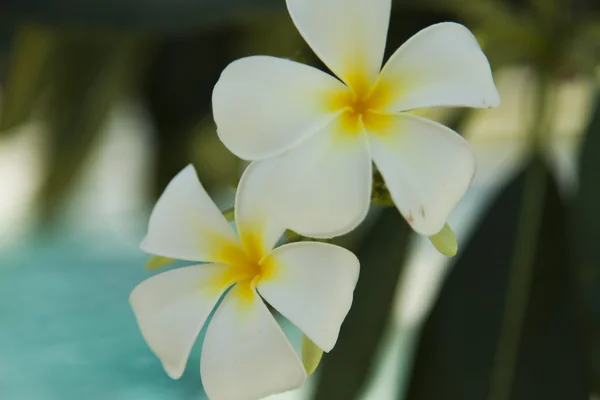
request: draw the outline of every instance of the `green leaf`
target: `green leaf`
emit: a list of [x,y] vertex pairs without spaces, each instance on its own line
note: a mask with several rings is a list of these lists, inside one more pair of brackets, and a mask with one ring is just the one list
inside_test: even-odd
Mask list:
[[407,243],[411,230],[395,208],[388,208],[383,210],[356,252],[361,264],[360,277],[354,295],[353,305],[342,327],[338,341],[334,349],[323,360],[314,399],[321,400],[341,399],[350,400],[358,398],[365,383],[374,360],[375,354],[388,322],[399,277],[405,259]]
[[600,393],[600,253],[598,249],[598,235],[600,224],[600,160],[598,156],[600,152],[600,96],[597,96],[583,142],[579,168],[579,190],[573,206],[574,224],[574,236],[573,243],[575,250],[575,258],[578,275],[578,286],[583,305],[582,313],[585,317],[586,340],[592,371],[591,382],[596,393]]
[[49,63],[56,47],[56,34],[48,29],[33,25],[23,25],[17,31],[12,43],[9,58],[7,78],[4,87],[0,113],[0,132],[11,129],[28,120],[37,104],[44,85]]
[[312,375],[318,366],[321,360],[323,354],[323,350],[321,349],[313,342],[306,336],[302,333],[302,361],[305,369],[308,375]]
[[573,269],[570,263],[565,206],[551,177],[541,161],[535,160],[505,188],[491,206],[449,275],[422,332],[415,360],[407,400],[476,400],[589,399],[584,359],[585,354],[580,341],[581,332],[576,310]]

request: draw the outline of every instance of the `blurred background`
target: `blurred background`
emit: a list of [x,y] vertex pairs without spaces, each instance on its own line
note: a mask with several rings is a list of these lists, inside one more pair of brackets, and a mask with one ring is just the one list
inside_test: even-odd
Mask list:
[[[171,381],[144,343],[127,302],[131,288],[153,273],[143,267],[149,257],[138,250],[152,205],[169,180],[185,165],[193,162],[204,185],[222,208],[227,209],[244,164],[229,153],[217,139],[210,109],[211,91],[223,67],[238,57],[266,53],[323,67],[299,35],[286,12],[284,0],[3,0],[0,11],[0,398],[9,400],[98,399],[202,399],[197,346],[181,381]],[[271,397],[275,400],[475,400],[600,399],[600,388],[600,2],[590,0],[394,0],[386,58],[410,36],[436,21],[461,21],[475,33],[491,63],[503,105],[493,110],[425,110],[420,113],[448,124],[470,140],[478,156],[478,170],[473,186],[448,221],[458,235],[460,254],[450,259],[440,256],[427,239],[413,235],[395,208],[375,207],[360,229],[336,241],[354,251],[363,264],[354,303],[335,349],[327,355],[303,389]],[[298,344],[299,332],[288,325],[289,336]]]

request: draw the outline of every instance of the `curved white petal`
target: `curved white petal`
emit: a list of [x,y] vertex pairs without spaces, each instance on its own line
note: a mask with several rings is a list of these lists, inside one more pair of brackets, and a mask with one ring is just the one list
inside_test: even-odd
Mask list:
[[307,377],[302,364],[288,340],[260,297],[248,283],[241,283],[232,288],[217,309],[208,327],[201,354],[201,375],[204,388],[210,400],[254,400],[301,386]]
[[220,255],[220,248],[226,243],[238,243],[237,237],[219,210],[209,197],[199,181],[192,165],[189,165],[174,177],[160,197],[150,216],[148,231],[140,246],[143,251],[156,255],[183,260],[217,262],[222,261]]
[[312,237],[329,238],[349,232],[362,222],[369,210],[372,178],[372,163],[367,139],[364,133],[355,134],[342,131],[338,120],[334,122],[297,147],[277,157],[273,175],[273,196],[271,205],[275,216],[281,221],[282,225],[303,235]]
[[225,68],[214,88],[212,97],[213,113],[219,137],[228,149],[242,159],[255,160],[271,157],[295,145],[318,130],[332,120],[339,111],[333,108],[332,96],[345,89],[344,85],[333,77],[312,67],[288,60],[265,56],[253,56],[234,61]]
[[391,9],[391,0],[287,0],[288,10],[296,26],[306,41],[323,62],[339,77],[347,84],[353,88],[357,85],[370,85],[374,83],[381,67],[385,47]]
[[341,247],[330,244],[313,242],[300,242],[282,246],[274,250],[266,259],[273,269],[272,276],[259,282],[257,287],[260,294],[276,309],[300,329],[318,346],[325,351],[330,351],[336,343],[341,326],[352,304],[353,294],[359,275],[359,261],[353,253]]
[[379,111],[394,112],[420,108],[442,106],[460,106],[482,108],[499,106],[500,99],[493,80],[490,66],[476,39],[469,30],[462,25],[454,23],[440,23],[421,30],[400,47],[387,62],[380,76],[377,89],[387,99],[385,107]]
[[283,234],[285,230],[271,215],[270,204],[271,198],[272,176],[275,164],[273,159],[254,162],[247,167],[239,181],[235,202],[235,217],[239,235],[246,250],[253,258],[258,260],[274,247]]
[[213,264],[185,267],[168,271],[152,277],[139,284],[131,293],[130,302],[142,333],[149,347],[161,361],[166,372],[171,378],[176,379],[180,378],[185,368],[188,357],[195,341],[207,318],[227,286],[218,283],[225,283],[220,277],[226,273],[227,267],[223,265]]
[[468,142],[450,129],[436,122],[408,114],[392,115],[387,126],[379,132],[370,132],[369,138],[374,161],[381,173],[396,205],[413,229],[421,234],[432,235],[442,230],[448,216],[467,190],[475,171],[475,161],[474,154]]

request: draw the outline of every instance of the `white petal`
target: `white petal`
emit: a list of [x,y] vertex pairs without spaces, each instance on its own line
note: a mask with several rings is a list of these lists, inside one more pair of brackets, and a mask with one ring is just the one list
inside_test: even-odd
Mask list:
[[325,351],[330,351],[336,343],[341,326],[351,306],[354,290],[359,276],[359,261],[353,253],[341,247],[330,244],[313,242],[299,242],[278,247],[266,259],[273,269],[272,276],[259,282],[258,291],[271,305],[300,329],[318,346]]
[[493,81],[490,66],[476,39],[468,29],[457,23],[440,23],[422,30],[411,38],[394,53],[383,69],[377,87],[390,97],[384,109],[378,111],[394,112],[427,107],[444,106],[460,106],[482,108],[499,106],[500,98]]
[[234,61],[223,71],[213,91],[213,113],[219,137],[229,150],[241,158],[249,160],[268,158],[292,147],[320,129],[335,117],[339,110],[334,109],[331,99],[334,94],[344,90],[344,85],[333,77],[312,67],[284,59],[264,56],[254,56]]
[[193,166],[189,165],[176,175],[168,185],[155,206],[150,217],[148,232],[140,246],[143,251],[153,254],[171,258],[193,261],[221,261],[220,250],[224,243],[238,243],[237,237],[227,221],[205,191],[198,179]]
[[474,154],[469,144],[461,137],[449,128],[435,122],[409,114],[390,116],[389,124],[381,132],[370,132],[371,149],[374,161],[381,173],[397,207],[416,232],[433,236],[442,229],[449,214],[460,200],[466,191],[474,174],[475,166]]
[[273,175],[273,211],[284,226],[306,236],[325,238],[333,237],[349,232],[362,222],[369,210],[372,175],[372,163],[366,136],[362,133],[354,134],[340,131],[339,122],[334,122],[297,147],[278,157]]
[[255,259],[259,259],[274,247],[283,234],[285,229],[272,218],[270,207],[272,179],[273,169],[275,164],[272,159],[254,162],[247,167],[240,180],[237,191],[235,203],[235,216],[238,232],[246,249],[249,254],[262,254]]
[[201,371],[202,383],[210,400],[254,400],[301,386],[307,377],[302,364],[288,340],[260,297],[246,282],[235,286],[225,297],[217,309],[208,327],[201,354]]
[[185,267],[172,270],[154,276],[144,281],[133,290],[130,297],[130,302],[142,333],[149,347],[161,361],[165,370],[171,378],[178,379],[184,371],[188,357],[195,341],[207,318],[227,286],[218,284],[225,281],[219,279],[227,269],[225,265],[209,264],[208,265]]
[[391,0],[287,0],[288,10],[296,26],[306,41],[323,62],[339,77],[350,86],[356,85],[356,79],[365,80],[359,84],[369,85],[375,82],[382,64],[391,10]]

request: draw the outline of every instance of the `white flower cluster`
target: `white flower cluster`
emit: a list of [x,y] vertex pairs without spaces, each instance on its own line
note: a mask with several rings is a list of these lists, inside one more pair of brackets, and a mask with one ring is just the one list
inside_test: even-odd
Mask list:
[[462,24],[442,23],[423,29],[399,48],[381,69],[391,8],[391,0],[287,0],[288,11],[304,39],[337,78],[304,64],[267,56],[254,56],[234,61],[224,70],[213,91],[213,110],[220,140],[236,155],[251,162],[239,182],[235,205],[236,234],[204,190],[190,165],[171,181],[154,208],[141,248],[152,255],[205,263],[171,270],[149,278],[133,290],[130,300],[144,338],[171,378],[181,377],[193,345],[211,313],[201,354],[201,377],[207,395],[214,400],[257,399],[303,385],[308,373],[268,308],[266,302],[298,327],[314,345],[326,352],[334,347],[343,321],[350,308],[359,273],[359,262],[351,252],[338,246],[316,242],[301,242],[275,247],[286,228],[313,238],[331,238],[351,231],[366,217],[370,204],[374,163],[381,174],[395,204],[415,232],[431,236],[446,231],[445,220],[467,189],[474,174],[475,160],[469,144],[449,128],[406,111],[439,106],[492,107],[500,104],[488,62],[473,35]]

